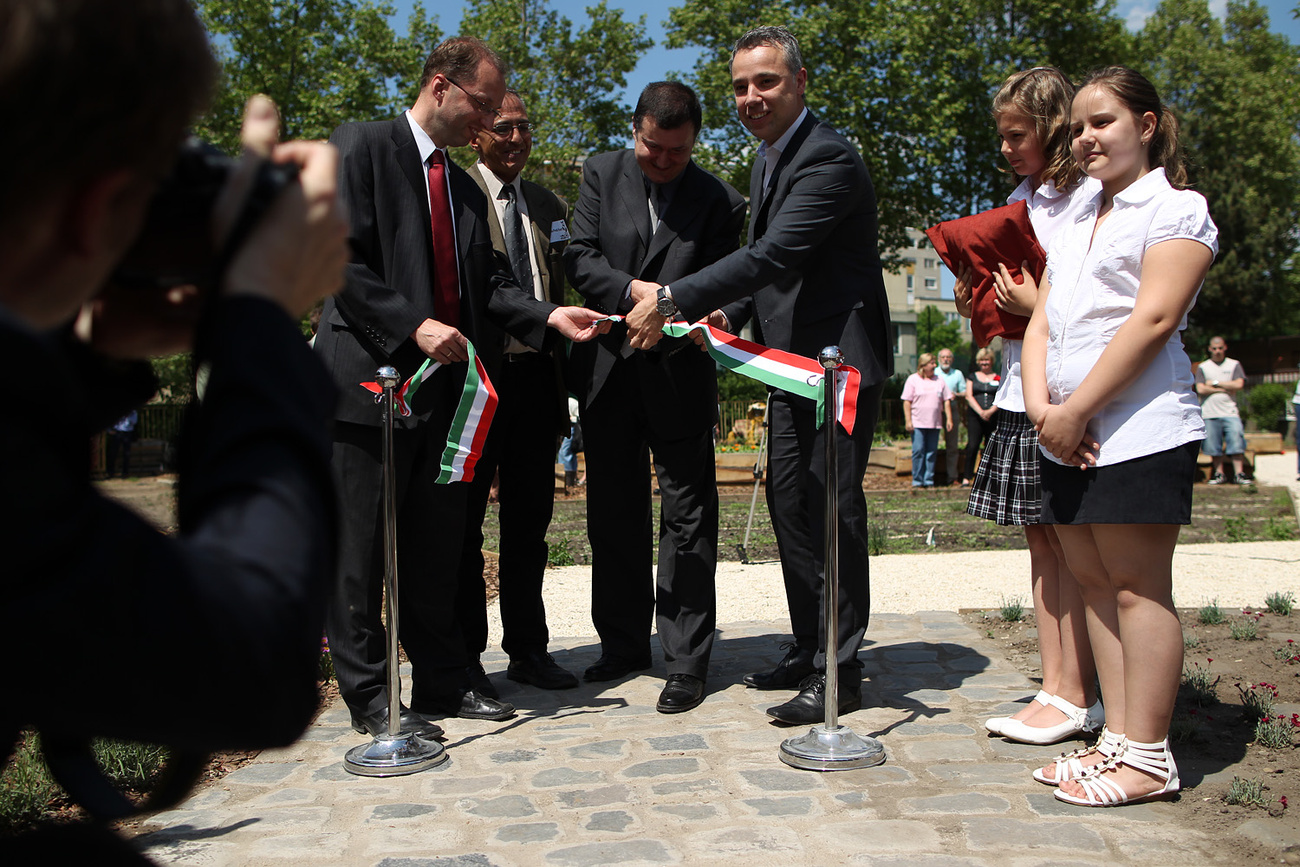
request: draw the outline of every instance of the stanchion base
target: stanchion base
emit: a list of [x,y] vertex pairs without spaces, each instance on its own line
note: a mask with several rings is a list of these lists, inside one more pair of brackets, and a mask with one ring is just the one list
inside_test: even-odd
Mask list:
[[384,735],[376,736],[371,743],[355,747],[347,752],[343,764],[346,771],[356,775],[378,777],[409,775],[440,765],[449,758],[445,749],[441,744],[426,740],[413,733],[402,732],[395,736]]
[[805,735],[789,738],[780,745],[779,757],[783,762],[795,768],[825,771],[846,770],[873,766],[883,763],[886,757],[884,748],[880,741],[872,737],[861,738],[845,725],[828,730],[822,724],[813,727]]

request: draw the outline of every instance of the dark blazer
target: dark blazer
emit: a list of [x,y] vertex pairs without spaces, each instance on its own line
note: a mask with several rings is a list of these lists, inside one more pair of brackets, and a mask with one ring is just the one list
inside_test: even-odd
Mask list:
[[[657,233],[651,238],[645,181],[631,149],[597,155],[585,161],[580,197],[573,218],[572,239],[563,257],[571,284],[583,295],[589,308],[612,314],[619,312],[627,285],[633,278],[668,284],[724,257],[737,248],[745,209],[744,199],[730,186],[691,163],[686,167]],[[597,400],[613,366],[623,360],[635,365],[651,423],[660,435],[671,438],[713,425],[716,417],[716,389],[712,360],[688,339],[664,338],[654,350],[622,356],[627,330],[621,324],[589,344],[575,345],[570,353],[569,384],[583,408]],[[711,307],[686,318],[692,322],[715,309]]]
[[[536,261],[542,264],[540,278],[545,299],[557,306],[565,305],[564,294],[565,281],[563,254],[568,240],[552,240],[554,223],[561,222],[567,230],[569,207],[566,201],[540,185],[521,178],[520,183],[532,227],[533,247]],[[565,354],[563,341],[556,340],[551,353],[555,360],[556,400],[556,430],[567,436],[569,425],[567,398],[568,390],[564,384],[563,373]],[[506,249],[503,231],[494,206],[489,201],[487,210],[489,234],[494,248],[500,252]],[[491,171],[479,164],[466,172],[485,195],[490,195],[481,171]]]
[[[351,217],[352,256],[343,291],[325,302],[315,346],[342,389],[336,419],[375,426],[381,421],[371,394],[350,384],[373,380],[377,367],[392,363],[404,379],[414,373],[426,357],[409,335],[432,313],[432,243],[425,169],[405,114],[390,121],[343,124],[329,138],[340,149],[343,205]],[[546,329],[546,318],[555,305],[539,302],[515,285],[506,258],[493,250],[488,228],[488,202],[467,173],[449,160],[448,164],[461,279],[461,332],[475,344],[491,374],[500,361],[503,328],[535,348],[549,348],[556,335]],[[409,427],[428,417],[431,403],[416,398],[413,417],[396,421]],[[358,190],[366,192],[368,201],[351,201]]]
[[766,196],[762,196],[763,161],[756,159],[751,181],[751,203],[757,202],[749,229],[749,244],[711,267],[672,282],[671,291],[678,306],[691,321],[752,293],[752,310],[764,344],[812,358],[827,344],[842,341],[847,363],[859,369],[864,387],[883,381],[893,374],[893,336],[878,250],[875,196],[866,167],[856,149],[834,129],[809,113],[778,161]]

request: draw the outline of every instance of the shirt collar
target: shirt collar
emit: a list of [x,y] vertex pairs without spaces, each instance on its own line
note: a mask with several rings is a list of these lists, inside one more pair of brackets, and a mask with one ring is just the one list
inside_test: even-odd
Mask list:
[[[497,199],[501,197],[501,193],[506,184],[489,168],[480,160],[476,165],[476,167],[484,179],[490,198]],[[517,202],[523,197],[520,183],[520,176],[517,175],[509,185],[514,188]]]
[[[800,114],[783,135],[775,142],[770,147],[783,154],[787,148],[795,133],[803,123],[808,114],[808,111],[805,105]],[[769,145],[765,141],[760,143],[758,151],[758,157],[765,160],[768,149]]]
[[1135,206],[1144,204],[1161,192],[1170,188],[1163,166],[1152,170],[1145,175],[1115,195],[1114,200],[1117,205]]
[[410,110],[406,110],[405,115],[416,143],[423,164],[427,164],[429,158],[434,150],[443,150],[446,156],[446,149],[438,147],[423,128],[416,122]]

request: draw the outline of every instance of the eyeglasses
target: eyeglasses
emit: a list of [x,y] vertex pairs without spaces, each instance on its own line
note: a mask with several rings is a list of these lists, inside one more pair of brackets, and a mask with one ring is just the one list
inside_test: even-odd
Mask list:
[[453,79],[444,75],[447,81],[459,88],[471,101],[481,113],[489,114],[495,117],[499,115],[499,109],[493,108],[486,102],[474,94],[469,91]]
[[522,136],[529,136],[538,129],[538,125],[527,121],[523,121],[514,123],[504,122],[498,123],[488,130],[497,138],[505,139],[510,137],[513,130],[517,129]]

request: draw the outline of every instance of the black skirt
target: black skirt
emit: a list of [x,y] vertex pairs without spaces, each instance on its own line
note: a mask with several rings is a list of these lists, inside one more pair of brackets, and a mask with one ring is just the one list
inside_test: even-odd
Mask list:
[[1024,525],[1038,523],[1041,512],[1040,477],[1040,455],[1037,432],[1029,422],[1025,413],[1001,410],[994,416],[996,427],[988,441],[971,486],[967,508],[969,514],[994,521],[1000,525]]
[[1042,502],[1042,524],[1190,524],[1193,485],[1200,440],[1164,451],[1112,465],[1081,470],[1077,467],[1065,467],[1043,456],[1041,464]]

